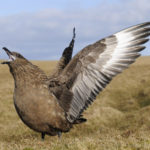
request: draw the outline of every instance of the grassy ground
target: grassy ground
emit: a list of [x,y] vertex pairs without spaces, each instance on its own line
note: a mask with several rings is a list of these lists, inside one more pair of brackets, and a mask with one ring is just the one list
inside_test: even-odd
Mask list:
[[[13,80],[6,65],[0,65],[0,150],[150,150],[150,57],[140,57],[136,63],[126,70],[121,74],[117,76],[97,98],[93,104],[83,115],[89,120],[84,124],[75,126],[69,133],[63,134],[61,140],[56,137],[52,137],[46,136],[45,142],[41,141],[40,134],[36,133],[24,125],[17,115],[14,107],[12,98],[13,96]],[[52,70],[56,63],[54,62],[32,62],[41,67],[48,73]]]

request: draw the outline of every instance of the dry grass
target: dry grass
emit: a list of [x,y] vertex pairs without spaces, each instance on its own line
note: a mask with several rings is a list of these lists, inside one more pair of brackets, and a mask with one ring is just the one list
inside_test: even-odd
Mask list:
[[[13,95],[13,80],[6,65],[0,65],[0,133],[0,150],[150,150],[150,57],[141,57],[136,63],[126,70],[121,74],[117,76],[97,98],[97,99],[93,104],[84,114],[88,121],[84,124],[75,126],[69,133],[62,135],[62,139],[60,140],[56,137],[50,137],[48,135],[43,143],[40,138],[40,134],[33,131],[24,125],[18,117],[14,107],[12,99]],[[45,73],[50,73],[51,69],[55,66],[56,62],[33,62],[42,68],[47,72]]]

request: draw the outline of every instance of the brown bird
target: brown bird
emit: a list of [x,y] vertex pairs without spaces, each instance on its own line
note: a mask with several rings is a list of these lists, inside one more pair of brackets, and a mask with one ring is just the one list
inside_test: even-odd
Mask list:
[[141,46],[148,41],[148,37],[150,34],[150,21],[142,24],[137,25],[124,30],[98,41],[95,43],[84,48],[71,59],[74,42],[75,35],[75,31],[71,42],[68,49],[64,50],[64,52],[58,64],[57,68],[52,75],[53,76],[47,77],[46,75],[41,69],[34,65],[25,58],[19,53],[9,51],[7,48],[3,48],[6,52],[10,60],[2,63],[8,65],[15,82],[14,97],[14,102],[16,110],[18,114],[22,120],[27,126],[36,131],[42,133],[42,138],[44,139],[45,134],[52,135],[52,136],[56,135],[60,136],[62,132],[68,132],[72,127],[75,124],[84,122],[87,119],[82,118],[82,114],[85,109],[94,101],[96,97],[106,86],[111,81],[113,77],[120,73],[132,63],[134,62],[136,58],[140,56],[139,52],[146,47]]

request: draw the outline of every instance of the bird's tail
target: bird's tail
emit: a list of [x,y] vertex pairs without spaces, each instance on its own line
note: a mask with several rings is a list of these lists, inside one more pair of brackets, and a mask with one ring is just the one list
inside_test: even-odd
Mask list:
[[83,118],[79,118],[73,122],[75,123],[73,124],[78,124],[83,123],[87,121],[87,119]]

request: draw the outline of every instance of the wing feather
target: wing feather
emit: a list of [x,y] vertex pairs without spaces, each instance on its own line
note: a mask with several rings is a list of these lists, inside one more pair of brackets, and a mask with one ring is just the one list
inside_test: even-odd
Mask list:
[[67,113],[67,118],[69,122],[73,122],[78,119],[81,114],[94,100],[99,93],[101,91],[105,88],[107,84],[111,81],[113,77],[120,73],[132,63],[140,56],[139,52],[145,48],[143,45],[145,43],[149,40],[148,37],[150,34],[150,22],[145,22],[147,23],[140,24],[129,28],[119,32],[113,35],[103,39],[93,44],[86,47],[76,55],[65,69],[63,73],[62,72],[62,77],[66,79],[76,73],[76,77],[74,80],[70,90],[73,94],[73,97],[70,102],[70,107]]
[[74,45],[76,35],[75,31],[75,27],[73,30],[73,36],[71,41],[68,47],[65,48],[59,61],[56,68],[52,74],[51,74],[49,78],[51,82],[51,79],[55,78],[59,76],[63,70],[65,68],[72,58],[72,56]]

